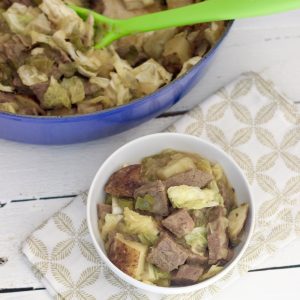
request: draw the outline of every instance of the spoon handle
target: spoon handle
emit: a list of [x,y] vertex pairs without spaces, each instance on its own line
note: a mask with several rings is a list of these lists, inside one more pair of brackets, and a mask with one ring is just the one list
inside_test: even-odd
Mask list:
[[119,33],[122,37],[123,36],[140,32],[154,31],[173,27],[189,25],[205,22],[224,20],[228,20],[252,17],[271,14],[300,8],[300,0],[206,0],[206,1],[196,4],[189,5],[184,7],[168,10],[161,12],[139,16],[128,19],[117,21]]

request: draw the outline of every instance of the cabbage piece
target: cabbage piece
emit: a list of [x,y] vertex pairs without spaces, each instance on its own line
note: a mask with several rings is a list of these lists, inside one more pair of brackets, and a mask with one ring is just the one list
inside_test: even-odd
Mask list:
[[101,229],[101,234],[104,241],[106,241],[108,234],[114,230],[115,230],[119,222],[122,220],[123,216],[121,215],[110,214],[106,214],[104,221],[104,224]]
[[106,89],[109,85],[110,84],[110,80],[106,78],[100,77],[94,77],[90,78],[89,82],[92,84],[94,84],[98,86],[98,87],[102,89]]
[[143,49],[147,55],[157,60],[160,59],[161,56],[163,52],[166,42],[172,38],[176,33],[177,29],[175,28],[170,28],[172,29],[161,30],[154,32],[144,41],[143,45]]
[[32,31],[42,32],[43,33],[48,34],[52,31],[50,22],[48,20],[41,12],[38,8],[24,5],[19,3],[15,3],[2,14],[8,24],[12,32],[20,34],[28,34]]
[[184,62],[183,66],[180,72],[177,76],[177,78],[185,74],[186,73],[201,60],[201,57],[200,56],[197,56],[190,58],[188,61]]
[[76,24],[79,28],[84,29],[84,23],[83,21],[74,11],[64,4],[64,2],[60,0],[43,0],[39,7],[42,11],[48,18],[51,22],[59,27],[64,23],[64,24],[68,23],[65,21],[71,22],[75,20],[77,22]]
[[160,179],[166,179],[170,177],[178,174],[183,173],[192,169],[195,169],[196,167],[192,159],[188,157],[184,157],[177,159],[173,159],[164,167],[163,167],[157,171],[157,175],[158,175]]
[[76,65],[74,62],[69,62],[71,63],[59,63],[59,67],[58,65],[59,70],[64,76],[68,78],[73,77],[77,70]]
[[212,265],[209,270],[200,277],[200,282],[210,278],[216,275],[221,272],[224,268],[224,267],[216,265]]
[[22,82],[25,86],[31,86],[40,83],[48,81],[48,76],[45,74],[39,71],[35,66],[27,65],[22,65],[17,71],[18,74]]
[[212,207],[216,206],[221,205],[222,198],[220,194],[214,190],[208,189],[202,189],[198,187],[194,187],[185,185],[178,186],[174,186],[169,188],[167,192],[169,198],[173,206],[174,207],[178,208],[197,209],[201,209],[207,207]]
[[145,282],[162,286],[170,286],[170,281],[171,277],[170,273],[166,272],[164,272],[152,264],[147,262],[146,261],[144,271],[142,275],[142,281]]
[[117,214],[123,214],[123,208],[119,205],[118,198],[116,197],[112,197],[112,214],[116,215]]
[[0,111],[2,111],[15,114],[16,112],[17,114],[18,107],[17,103],[11,102],[8,102],[4,103],[0,103]]
[[15,33],[20,33],[20,34],[25,32],[28,25],[40,14],[40,10],[38,8],[28,7],[22,4],[18,3],[15,3],[11,6],[2,14],[9,26],[11,31]]
[[230,241],[234,244],[237,244],[239,241],[239,236],[243,229],[248,216],[249,204],[245,203],[244,203],[230,212],[228,216],[229,223],[228,228],[228,233]]
[[132,96],[129,88],[126,87],[123,83],[120,77],[117,73],[112,72],[110,75],[111,77],[110,83],[108,87],[105,91],[105,96],[109,98],[112,102],[113,105],[122,105],[128,103],[132,98]]
[[60,50],[60,49],[53,40],[52,36],[45,35],[45,34],[33,31],[31,31],[30,34],[31,39],[32,43],[32,45],[38,44],[38,43],[42,44],[46,44],[50,46],[52,48]]
[[12,93],[14,91],[14,87],[10,86],[4,85],[0,83],[0,91],[5,92]]
[[135,68],[134,67],[133,73],[135,77],[139,83],[139,88],[142,93],[146,95],[151,93],[157,90],[161,86],[170,82],[172,78],[172,74],[170,73],[162,66],[154,60],[153,59],[149,59],[149,60],[139,66]]
[[214,180],[213,180],[206,186],[210,189],[213,190],[220,195],[218,197],[219,199],[219,204],[220,206],[224,206],[224,200],[220,192],[217,182]]
[[165,44],[165,48],[163,54],[164,57],[175,55],[179,60],[182,65],[192,57],[192,46],[189,42],[187,38],[187,34],[184,32],[182,32],[177,34]]
[[79,77],[75,76],[74,76],[70,78],[64,78],[61,84],[61,86],[67,90],[72,104],[78,103],[83,101],[85,99],[85,95],[84,86],[82,81]]
[[135,209],[146,211],[150,211],[151,212],[153,208],[154,202],[155,204],[155,199],[149,194],[144,195],[146,196],[141,197],[137,197],[135,204]]
[[216,42],[217,42],[224,31],[225,28],[224,21],[220,21],[216,22],[212,22],[210,23],[210,27],[205,29],[204,33],[205,35],[205,37],[209,42],[212,45],[216,44]]
[[157,240],[159,232],[157,225],[153,218],[150,216],[145,216],[133,211],[126,207],[124,209],[124,216],[125,228],[126,232],[130,233],[131,234],[136,234],[142,243],[149,245],[149,244],[152,245]]
[[219,181],[223,179],[224,177],[224,173],[222,168],[219,164],[215,164],[214,166],[213,164],[212,171],[216,181]]
[[107,108],[111,107],[109,106],[108,106],[105,107],[104,103],[104,102],[108,99],[103,96],[98,96],[98,97],[88,100],[86,100],[80,103],[77,103],[77,112],[80,114],[85,114],[103,110],[104,107]]
[[133,199],[120,198],[112,196],[112,213],[115,214],[123,214],[124,208],[126,207],[130,209],[133,209]]
[[26,64],[35,67],[39,72],[49,75],[52,70],[54,63],[54,61],[44,54],[38,54],[30,56],[26,59]]
[[114,66],[116,71],[125,87],[132,89],[139,89],[138,82],[134,75],[133,69],[132,68],[127,61],[126,61],[122,59],[116,54],[115,53],[114,60]]
[[206,227],[202,226],[203,227],[195,227],[191,232],[184,236],[184,238],[186,242],[191,248],[192,252],[196,253],[197,254],[203,255],[205,252],[208,244],[207,239],[207,231]]
[[57,108],[62,107],[71,108],[71,102],[68,93],[68,91],[60,85],[54,77],[51,77],[50,84],[45,94],[44,93],[44,98],[42,102],[43,107],[47,109]]

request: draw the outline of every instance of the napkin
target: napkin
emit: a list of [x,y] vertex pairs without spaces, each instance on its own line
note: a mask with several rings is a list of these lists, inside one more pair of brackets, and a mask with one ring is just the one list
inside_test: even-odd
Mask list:
[[64,208],[44,223],[32,234],[27,238],[23,245],[23,252],[27,257],[35,273],[55,299],[109,300],[144,299],[162,300],[208,299],[236,280],[250,269],[252,269],[279,249],[300,236],[300,116],[295,106],[278,93],[271,82],[265,80],[255,73],[246,73],[189,112],[167,130],[169,131],[185,133],[201,137],[217,145],[231,155],[245,173],[251,186],[256,208],[256,227],[249,247],[237,266],[228,274],[215,284],[191,294],[166,296],[154,295],[130,286],[116,276],[106,267],[97,254],[88,233],[86,218],[86,192],[80,195]]

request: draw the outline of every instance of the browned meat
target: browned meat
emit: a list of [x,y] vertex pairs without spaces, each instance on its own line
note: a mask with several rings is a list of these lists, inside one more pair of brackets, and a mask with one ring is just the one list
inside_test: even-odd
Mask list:
[[215,206],[217,207],[213,207],[209,209],[208,217],[208,221],[211,222],[212,222],[221,217],[225,217],[226,215],[226,209],[224,207],[220,206]]
[[40,102],[44,101],[43,100],[44,95],[46,92],[49,86],[49,82],[42,82],[44,83],[39,83],[31,86],[30,88]]
[[149,262],[155,265],[165,272],[170,272],[178,268],[179,266],[184,264],[188,256],[187,251],[183,247],[178,244],[168,235],[164,233],[159,240],[156,246],[152,248],[147,258]]
[[0,103],[11,102],[13,102],[15,99],[15,95],[10,93],[8,93],[0,92]]
[[166,188],[168,188],[172,186],[185,185],[192,186],[196,186],[201,188],[207,185],[213,178],[211,174],[202,171],[197,169],[192,169],[192,170],[173,176],[169,178],[165,181]]
[[189,264],[196,265],[203,265],[207,264],[208,260],[208,257],[203,255],[194,254],[193,252],[189,251],[188,250],[188,255],[189,255],[187,259],[187,263]]
[[184,6],[189,5],[195,2],[194,0],[167,0],[167,5],[169,9],[177,8],[180,7]]
[[142,184],[141,175],[141,167],[140,163],[135,165],[131,165],[123,168],[119,170],[112,174],[107,183],[105,187],[105,192],[114,196],[121,197],[133,197],[135,190]]
[[13,80],[13,86],[14,86],[17,93],[24,94],[32,96],[33,94],[33,92],[26,86],[24,86],[19,76],[17,75],[19,74],[15,74]]
[[[116,50],[120,57],[123,59],[127,60],[132,67],[135,67],[141,64],[146,61],[149,57],[144,53],[138,49],[133,45],[130,45],[125,39],[121,39],[117,44],[117,48]],[[124,42],[123,42],[124,40],[126,41]]]
[[90,83],[89,81],[85,80],[83,84],[84,84],[84,89],[86,97],[92,96],[97,92],[99,91],[99,87],[95,84]]
[[212,222],[209,222],[207,227],[208,229],[208,234],[207,238],[208,242],[209,258],[209,264],[215,264],[219,261],[227,259],[229,250],[228,247],[229,242],[227,234],[228,221],[225,217],[221,216],[220,217],[216,219]]
[[98,218],[102,220],[104,219],[106,215],[112,213],[112,206],[107,204],[101,203],[102,204],[98,204],[97,209],[98,207]]
[[225,182],[221,181],[217,183],[221,194],[224,200],[224,204],[226,208],[230,211],[234,208],[236,204],[235,203],[234,194],[231,187],[228,187],[228,186]]
[[25,63],[24,62],[26,57],[25,53],[27,49],[25,45],[16,37],[18,36],[14,36],[4,44],[0,46],[0,51],[2,51],[9,61],[16,67],[18,67]]
[[104,8],[104,4],[102,0],[91,0],[89,1],[90,3],[91,8],[97,12],[102,13],[103,13]]
[[185,264],[185,265],[180,266],[178,271],[173,275],[171,281],[173,285],[184,286],[195,284],[197,283],[200,277],[204,272],[204,268],[200,266],[194,265]]
[[162,65],[164,66],[167,71],[175,75],[176,75],[180,72],[182,68],[182,64],[180,60],[176,54],[171,54],[166,56],[165,56],[162,61]]
[[189,214],[186,209],[181,209],[177,211],[170,215],[162,221],[162,225],[172,232],[175,235],[179,238],[183,237],[185,235],[191,231],[192,231],[195,226],[195,224],[192,218]]
[[169,212],[168,205],[168,200],[165,187],[162,181],[158,180],[156,181],[147,183],[135,190],[134,194],[134,198],[143,197],[146,195],[151,195],[154,200],[154,202],[150,212],[162,216],[167,216]]

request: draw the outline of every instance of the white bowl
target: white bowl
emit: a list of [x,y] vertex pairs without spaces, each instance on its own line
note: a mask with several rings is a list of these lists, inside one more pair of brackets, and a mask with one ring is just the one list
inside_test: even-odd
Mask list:
[[[236,163],[223,151],[212,144],[194,136],[172,133],[160,133],[142,137],[128,143],[117,150],[104,162],[98,171],[93,181],[88,195],[87,206],[87,217],[88,227],[95,247],[101,258],[113,272],[125,281],[134,286],[153,293],[162,294],[177,294],[193,292],[212,284],[221,278],[233,268],[239,261],[248,246],[254,227],[254,205],[250,189],[246,179],[243,173]],[[119,169],[125,164],[132,164],[139,163],[142,158],[155,154],[163,150],[169,148],[177,150],[197,153],[213,162],[218,162],[223,168],[230,182],[235,190],[238,202],[245,202],[249,203],[250,209],[244,233],[240,244],[235,249],[235,253],[234,257],[219,274],[203,282],[193,285],[181,287],[161,287],[144,283],[139,281],[124,273],[109,260],[105,251],[103,242],[100,235],[98,227],[97,204],[103,202],[105,198],[104,186],[112,173]]]

